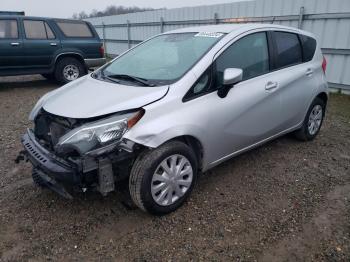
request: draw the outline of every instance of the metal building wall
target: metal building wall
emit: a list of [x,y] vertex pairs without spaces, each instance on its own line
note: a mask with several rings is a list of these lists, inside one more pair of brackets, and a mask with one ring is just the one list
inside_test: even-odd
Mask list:
[[108,55],[118,55],[139,42],[157,34],[182,27],[210,24],[255,22],[280,24],[288,26],[297,27],[314,33],[318,38],[324,53],[328,61],[327,77],[331,87],[350,90],[350,0],[257,0],[214,5],[150,11],[137,13],[88,19],[96,28],[100,36],[105,42],[106,51]]

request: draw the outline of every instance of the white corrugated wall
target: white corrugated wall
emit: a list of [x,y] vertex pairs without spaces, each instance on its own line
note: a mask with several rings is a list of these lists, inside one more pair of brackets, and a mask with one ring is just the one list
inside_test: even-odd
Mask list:
[[[206,21],[197,22],[194,20],[213,20],[216,13],[219,22],[223,22],[222,19],[237,18],[250,18],[294,16],[292,20],[281,21],[277,18],[273,23],[294,27],[298,27],[298,20],[294,19],[299,15],[301,7],[304,7],[305,18],[302,22],[302,29],[312,32],[317,36],[323,49],[325,49],[325,55],[328,61],[327,74],[328,81],[341,88],[350,89],[350,0],[257,0],[253,1],[248,1],[214,5],[190,7],[179,8],[166,10],[159,10],[105,17],[87,19],[95,26],[101,38],[106,40],[106,49],[109,55],[116,55],[121,53],[139,41],[141,41],[161,32],[160,22],[162,18],[165,23],[162,28],[164,32],[182,27],[199,25]],[[335,18],[321,17],[318,19],[308,19],[308,15],[315,15],[334,14],[339,15]],[[128,42],[128,32],[127,21],[132,25],[129,28],[129,40],[136,40]],[[143,23],[140,25],[135,25],[135,23]],[[145,25],[148,23],[154,23],[151,25]],[[100,26],[104,24],[104,29]]]

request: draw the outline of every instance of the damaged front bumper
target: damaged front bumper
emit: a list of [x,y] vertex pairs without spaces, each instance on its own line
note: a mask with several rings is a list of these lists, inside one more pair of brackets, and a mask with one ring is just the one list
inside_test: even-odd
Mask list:
[[123,160],[131,158],[132,154],[124,150],[118,154],[99,156],[88,156],[82,157],[73,162],[62,159],[42,146],[37,140],[32,130],[28,129],[26,134],[23,136],[21,141],[25,150],[20,153],[18,160],[23,160],[30,161],[36,173],[47,187],[66,198],[72,198],[71,194],[68,192],[67,188],[78,188],[83,190],[84,192],[87,187],[94,186],[103,196],[115,189],[115,179],[113,165],[117,162],[123,162]]
[[21,141],[23,145],[25,150],[20,153],[22,159],[29,160],[46,186],[65,197],[71,198],[71,195],[68,193],[63,185],[66,184],[73,185],[81,185],[81,178],[79,174],[79,167],[60,158],[53,154],[47,150],[37,142],[33,133],[29,128],[26,134],[23,136]]

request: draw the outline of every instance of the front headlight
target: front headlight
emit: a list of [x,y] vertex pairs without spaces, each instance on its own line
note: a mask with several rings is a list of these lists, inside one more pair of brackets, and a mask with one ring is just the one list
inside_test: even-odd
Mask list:
[[87,124],[72,130],[65,135],[61,137],[57,145],[56,144],[56,149],[67,147],[72,147],[76,149],[81,153],[85,153],[89,151],[109,145],[120,141],[122,137],[127,131],[129,129],[139,121],[145,112],[142,110],[137,112],[121,115],[112,116],[112,117]]

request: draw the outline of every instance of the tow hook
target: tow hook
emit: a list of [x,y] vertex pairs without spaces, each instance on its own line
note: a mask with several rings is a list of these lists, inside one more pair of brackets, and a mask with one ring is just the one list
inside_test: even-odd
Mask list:
[[26,152],[27,151],[24,150],[20,151],[18,155],[15,160],[14,160],[16,164],[18,164],[22,161],[24,161],[28,162],[28,160],[26,156]]

